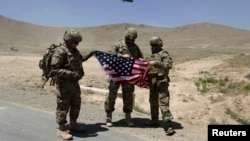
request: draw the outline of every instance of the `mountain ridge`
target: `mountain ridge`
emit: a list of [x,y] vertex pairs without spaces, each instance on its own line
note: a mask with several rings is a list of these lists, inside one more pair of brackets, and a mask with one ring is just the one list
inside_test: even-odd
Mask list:
[[[136,28],[138,32],[138,38],[136,41],[138,45],[144,47],[149,46],[148,42],[151,36],[159,36],[163,39],[164,43],[164,47],[169,48],[202,48],[206,47],[213,48],[237,48],[241,47],[245,48],[250,46],[250,31],[227,26],[223,25],[204,22],[200,23],[190,24],[178,27],[171,28],[148,26],[150,25],[126,23],[113,24],[91,27],[75,27],[80,31],[83,36],[83,42],[78,46],[83,47],[83,50],[89,50],[94,49],[105,50],[109,49],[112,44],[123,38],[123,33],[126,28],[131,26]],[[7,17],[0,15],[0,44],[1,50],[5,51],[9,51],[9,47],[18,47],[20,51],[34,53],[40,53],[52,43],[58,43],[62,42],[62,37],[66,29],[73,27],[55,27],[43,26],[24,22],[11,19]]]

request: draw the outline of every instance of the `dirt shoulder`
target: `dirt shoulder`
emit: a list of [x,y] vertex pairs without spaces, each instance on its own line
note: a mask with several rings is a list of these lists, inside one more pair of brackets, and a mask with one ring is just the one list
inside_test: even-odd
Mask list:
[[[224,110],[229,107],[233,109],[241,111],[239,114],[245,113],[244,117],[250,119],[249,111],[250,101],[249,95],[240,95],[236,97],[230,97],[219,103],[212,104],[210,100],[211,96],[215,96],[219,94],[200,95],[194,83],[194,82],[199,76],[199,71],[211,70],[215,67],[222,64],[225,59],[230,56],[222,56],[215,58],[208,58],[197,61],[192,61],[176,65],[170,74],[171,80],[170,86],[171,100],[171,110],[174,116],[174,123],[177,133],[173,136],[166,136],[164,133],[162,128],[147,128],[143,126],[143,123],[149,120],[150,116],[148,113],[149,109],[148,96],[148,90],[146,89],[136,88],[135,95],[135,105],[146,112],[141,113],[136,111],[133,112],[133,116],[136,126],[133,128],[128,128],[123,126],[122,100],[119,97],[116,102],[116,109],[114,113],[114,122],[116,126],[110,130],[117,130],[152,140],[156,140],[161,141],[165,140],[182,141],[203,141],[207,140],[207,126],[213,118],[218,122],[222,121],[226,124],[239,124],[227,115],[225,115]],[[47,85],[46,84],[45,89],[41,89],[41,71],[38,66],[39,57],[29,56],[0,56],[0,74],[1,72],[0,81],[0,99],[21,105],[49,112],[54,113],[56,108],[55,101],[55,88]],[[103,108],[105,97],[105,93],[99,93],[87,90],[82,90],[82,108],[80,118],[81,121],[91,123],[99,123],[104,124],[105,120],[105,113]],[[81,85],[101,88],[106,89],[108,77],[106,75],[102,70],[95,58],[91,58],[88,61],[83,63],[84,69],[86,74],[80,82]],[[243,71],[245,72],[235,73],[233,74],[241,77],[242,73],[246,74],[248,70]],[[94,106],[96,110],[89,111],[89,109]]]

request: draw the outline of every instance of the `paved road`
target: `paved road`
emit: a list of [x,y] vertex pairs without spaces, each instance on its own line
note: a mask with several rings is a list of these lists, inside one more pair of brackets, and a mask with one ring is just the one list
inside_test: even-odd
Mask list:
[[[55,114],[36,110],[31,108],[27,108],[23,107],[3,101],[0,101],[0,140],[3,141],[58,141],[62,140],[56,137],[57,129],[56,130],[57,125],[55,121]],[[118,141],[116,140],[123,141],[146,141],[144,139],[121,132],[117,131],[111,130],[100,124],[91,124],[86,121],[86,125],[87,131],[83,133],[71,133],[75,136],[73,140],[78,141],[89,141],[87,140],[96,141]]]

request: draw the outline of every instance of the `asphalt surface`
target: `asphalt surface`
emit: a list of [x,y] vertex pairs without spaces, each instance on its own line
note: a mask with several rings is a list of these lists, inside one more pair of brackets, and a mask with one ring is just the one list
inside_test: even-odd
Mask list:
[[[24,107],[3,101],[0,100],[0,140],[3,141],[60,141],[61,139],[56,137],[57,131],[57,125],[55,121],[55,114],[42,111],[39,111],[35,109]],[[85,125],[87,129],[84,133],[73,133],[73,140],[78,141],[83,141],[81,140],[88,141],[88,140],[95,141],[145,141],[145,139],[115,130],[111,130],[103,125],[96,123],[96,124],[86,121]]]

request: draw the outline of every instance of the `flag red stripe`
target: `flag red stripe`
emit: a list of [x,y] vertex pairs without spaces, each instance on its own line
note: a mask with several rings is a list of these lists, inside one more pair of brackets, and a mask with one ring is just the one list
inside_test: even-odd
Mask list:
[[[122,76],[117,73],[113,70],[112,66],[113,65],[109,66],[109,63],[102,63],[102,61],[106,61],[106,57],[116,60],[118,59],[122,59],[117,56],[113,55],[114,56],[109,56],[110,54],[98,51],[98,54],[100,54],[100,56],[96,57],[100,63],[100,64],[104,64],[102,67],[106,73],[107,74],[108,74],[115,83],[128,83],[136,85],[143,88],[148,88],[148,84],[147,79],[148,81],[147,75],[148,77],[149,66],[148,62],[137,59],[133,60],[132,68],[128,68],[128,70],[132,69],[130,74],[127,77],[127,72],[126,73],[125,72],[126,76]],[[119,70],[119,71],[128,71],[123,69]],[[130,61],[132,60],[127,60]]]

